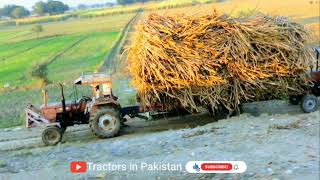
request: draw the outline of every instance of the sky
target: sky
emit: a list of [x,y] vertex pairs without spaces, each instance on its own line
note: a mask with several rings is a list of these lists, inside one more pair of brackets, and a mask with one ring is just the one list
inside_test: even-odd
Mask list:
[[[0,0],[0,8],[4,6],[4,5],[11,4],[21,5],[27,7],[29,9],[31,9],[34,4],[41,0]],[[59,0],[69,5],[70,6],[77,6],[79,4],[86,4],[103,3],[112,2],[116,2],[116,0]],[[42,0],[45,1],[47,0]]]

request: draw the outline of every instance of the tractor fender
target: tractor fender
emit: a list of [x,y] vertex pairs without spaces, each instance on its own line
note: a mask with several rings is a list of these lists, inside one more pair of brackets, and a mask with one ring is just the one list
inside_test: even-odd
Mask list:
[[121,110],[121,106],[117,100],[112,98],[105,98],[101,99],[97,99],[94,103],[91,110],[91,113],[95,112],[96,110],[102,107],[112,107],[120,111]]

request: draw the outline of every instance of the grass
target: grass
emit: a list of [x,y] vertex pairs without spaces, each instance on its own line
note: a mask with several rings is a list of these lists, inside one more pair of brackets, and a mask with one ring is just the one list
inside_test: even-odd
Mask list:
[[95,71],[104,59],[106,55],[109,51],[119,34],[119,32],[102,32],[90,34],[87,38],[77,45],[58,58],[52,63],[48,65],[48,79],[51,81],[59,81],[64,78],[68,76],[68,80],[72,80],[78,77],[82,72]]
[[[86,35],[73,35],[61,36],[54,38],[46,38],[39,43],[39,39],[36,43],[41,45],[19,54],[12,57],[12,54],[6,55],[0,63],[0,67],[6,67],[4,68],[0,68],[0,87],[8,83],[12,86],[36,86],[37,79],[31,75],[32,70],[40,64],[48,64],[46,68],[47,68],[48,79],[54,81],[68,81],[73,79],[84,71],[95,71],[97,68],[103,61],[105,57],[117,38],[119,32],[104,32],[99,33],[94,33]],[[88,37],[78,44],[74,43],[86,36]],[[27,41],[24,46],[22,45],[17,47],[29,47],[29,41]],[[74,44],[75,46],[62,53],[60,53]]]
[[[29,86],[38,86],[42,84],[39,78],[32,76],[34,69],[40,67],[45,68],[49,73],[49,79],[53,81],[69,81],[79,74],[83,71],[94,71],[103,61],[109,50],[115,42],[120,31],[133,16],[133,14],[128,14],[124,15],[118,15],[111,18],[104,17],[88,19],[80,19],[56,23],[43,24],[44,31],[38,35],[29,31],[31,26],[27,26],[0,31],[0,88],[7,84],[14,87]],[[77,44],[77,42],[85,37],[85,39]],[[69,78],[65,79],[67,74]]]
[[15,30],[1,31],[0,32],[0,42],[1,44],[4,43],[8,42],[13,39],[17,38],[17,37],[29,34],[31,32],[25,31],[20,31],[17,29],[13,29]]
[[43,38],[41,39],[35,39],[8,44],[0,44],[0,62],[8,59],[12,58],[18,54],[23,53],[35,47],[39,46],[53,38]]
[[27,40],[40,38],[60,35],[83,34],[98,32],[114,32],[121,31],[124,26],[135,14],[127,14],[117,15],[110,17],[101,17],[86,19],[76,19],[58,22],[54,22],[50,23],[42,24],[43,32],[39,33],[39,34],[31,32],[32,25],[27,25],[19,27],[14,27],[8,28],[2,31],[0,27],[0,44],[5,43],[14,43]]
[[14,86],[34,85],[36,79],[33,78],[30,73],[35,65],[43,63],[47,61],[65,48],[66,48],[75,41],[80,38],[79,35],[72,35],[68,36],[62,36],[55,38],[52,40],[48,40],[43,44],[32,49],[24,53],[20,53],[20,54],[12,58],[10,58],[0,62],[0,86],[2,86],[7,83],[8,83]]

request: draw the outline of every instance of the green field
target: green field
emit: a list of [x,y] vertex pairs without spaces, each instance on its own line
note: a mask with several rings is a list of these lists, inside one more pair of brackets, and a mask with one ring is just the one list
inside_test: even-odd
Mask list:
[[0,44],[7,43],[14,43],[26,40],[60,35],[83,34],[91,33],[96,32],[120,32],[125,25],[135,14],[133,12],[128,14],[117,15],[106,17],[101,17],[86,19],[78,19],[80,18],[65,21],[46,23],[42,24],[44,31],[38,34],[31,31],[31,30],[34,25],[25,25],[16,27],[14,26],[9,26],[6,28],[0,27]]
[[[5,85],[18,88],[23,87],[33,88],[41,85],[41,78],[45,78],[50,81],[70,81],[84,71],[95,71],[103,61],[116,41],[122,29],[134,14],[126,14],[124,15],[117,15],[112,18],[103,17],[87,19],[78,19],[61,22],[43,24],[44,31],[38,34],[30,31],[32,25],[15,28],[11,28],[0,31],[0,89]],[[35,76],[33,71],[45,71],[46,77]]]
[[1,57],[0,61],[4,61],[14,57],[29,50],[41,45],[53,38],[44,38],[42,39],[34,39],[26,41],[23,41],[15,43],[5,44],[7,43],[2,43],[0,46],[0,57]]
[[5,67],[0,69],[0,75],[1,79],[0,81],[0,85],[5,85],[3,84],[8,83],[11,85],[16,86],[33,85],[37,80],[32,77],[31,72],[36,65],[37,64],[44,63],[55,57],[58,53],[62,51],[80,38],[79,35],[72,35],[68,36],[61,36],[47,41],[40,46],[38,46],[26,52],[17,55],[11,58],[6,59],[0,62],[0,67]]
[[87,72],[87,71],[91,72],[96,70],[99,66],[112,46],[119,33],[117,32],[104,32],[100,33],[94,33],[86,36],[81,42],[59,57],[55,61],[48,65],[48,79],[51,81],[59,81],[65,77],[67,77],[71,80],[75,79],[78,76],[83,72]]

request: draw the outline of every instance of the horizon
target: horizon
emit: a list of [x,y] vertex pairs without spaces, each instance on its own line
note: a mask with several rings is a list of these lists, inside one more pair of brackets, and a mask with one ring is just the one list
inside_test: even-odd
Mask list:
[[[1,0],[0,3],[0,8],[4,7],[6,5],[18,5],[23,6],[30,10],[32,9],[32,7],[35,3],[40,1],[47,2],[47,0],[43,1],[45,0]],[[80,4],[90,5],[100,3],[109,3],[107,2],[113,3],[111,2],[115,3],[117,1],[115,0],[58,0],[70,6],[71,7],[75,7],[79,5]]]

